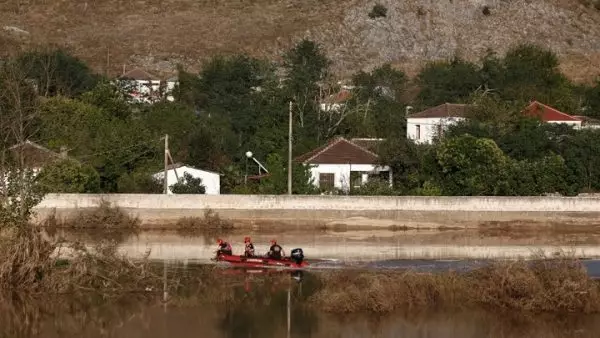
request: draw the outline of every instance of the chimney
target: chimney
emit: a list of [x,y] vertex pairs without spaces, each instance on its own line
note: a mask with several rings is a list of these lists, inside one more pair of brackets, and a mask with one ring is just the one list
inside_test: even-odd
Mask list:
[[406,106],[405,111],[405,116],[408,116],[411,112],[413,109],[413,107],[411,106]]

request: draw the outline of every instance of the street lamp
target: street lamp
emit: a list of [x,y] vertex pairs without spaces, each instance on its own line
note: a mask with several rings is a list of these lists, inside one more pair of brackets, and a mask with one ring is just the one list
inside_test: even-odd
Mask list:
[[245,187],[247,185],[248,169],[248,159],[252,158],[253,157],[253,153],[251,151],[247,151],[245,154],[246,157],[245,162],[245,176],[244,183]]

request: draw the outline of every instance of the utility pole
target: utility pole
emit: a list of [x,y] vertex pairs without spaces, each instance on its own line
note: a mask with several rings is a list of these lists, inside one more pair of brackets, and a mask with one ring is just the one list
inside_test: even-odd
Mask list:
[[292,113],[292,101],[290,101],[289,104],[289,121],[288,148],[288,195],[292,195],[292,139],[293,135],[292,130],[293,126]]
[[168,182],[167,178],[168,170],[169,148],[168,138],[168,134],[166,134],[164,140],[165,141],[164,148],[164,177],[163,181],[164,187],[164,194],[168,194]]

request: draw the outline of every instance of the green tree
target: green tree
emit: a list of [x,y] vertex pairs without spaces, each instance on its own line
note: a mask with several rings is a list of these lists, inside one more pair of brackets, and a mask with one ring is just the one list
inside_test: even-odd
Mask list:
[[368,180],[365,184],[357,188],[350,189],[350,195],[375,196],[393,196],[398,194],[390,185],[389,181],[382,179],[377,178],[373,178]]
[[467,134],[462,136],[444,139],[437,149],[436,156],[441,176],[438,183],[445,195],[500,195],[505,193],[507,189],[507,181],[510,164],[509,159],[496,144],[492,139],[479,139]]
[[418,102],[422,105],[428,107],[435,106],[445,103],[455,103],[464,101],[478,88],[482,86],[482,80],[480,76],[479,69],[476,65],[458,58],[455,58],[449,62],[433,62],[426,65],[417,76],[417,80],[421,89],[418,96]]
[[178,182],[170,186],[171,191],[175,194],[205,194],[205,187],[202,183],[202,179],[194,177],[190,173],[185,172],[184,177],[180,178]]
[[[283,194],[287,193],[287,163],[285,162],[283,157],[277,154],[269,154],[267,158],[265,166],[269,171],[269,175],[260,181],[258,188],[258,193],[265,194]],[[313,186],[310,172],[310,168],[298,163],[294,163],[292,169],[292,194],[310,194],[315,193],[315,187]]]
[[284,84],[285,100],[294,100],[294,137],[296,141],[297,151],[303,152],[313,148],[325,138],[329,137],[326,128],[322,126],[319,113],[320,109],[318,102],[320,95],[320,86],[327,79],[330,62],[321,47],[315,42],[305,39],[297,44],[283,56],[283,67],[286,72]]
[[423,152],[427,145],[418,145],[411,141],[404,138],[388,138],[380,147],[378,153],[380,156],[380,165],[389,165],[393,173],[393,185],[396,190],[403,194],[410,194],[414,193],[416,189],[420,188],[424,180],[426,180],[425,174],[422,168]]
[[509,50],[502,61],[502,70],[495,73],[494,83],[498,86],[496,89],[500,92],[503,99],[515,101],[526,102],[537,100],[553,106],[567,112],[576,112],[579,108],[578,99],[575,97],[572,84],[560,71],[558,57],[551,51],[532,44],[522,44],[514,47]]
[[404,112],[404,105],[400,100],[404,92],[407,81],[405,74],[392,68],[388,63],[368,73],[360,72],[353,76],[353,84],[357,87],[352,92],[352,97],[347,104],[347,117],[337,130],[337,134],[353,137],[404,137],[406,129],[406,120]]
[[109,116],[119,118],[125,120],[131,117],[132,113],[133,113],[132,106],[128,101],[129,96],[128,89],[109,82],[101,82],[91,90],[86,92],[81,96],[81,100],[86,103],[101,109]]
[[17,60],[30,79],[35,79],[39,90],[39,94],[46,97],[60,95],[72,97],[77,96],[93,88],[99,79],[84,62],[60,49],[51,51],[37,51],[24,53]]
[[559,152],[564,159],[567,167],[567,176],[566,180],[569,187],[569,194],[575,194],[582,191],[588,192],[600,190],[600,155],[600,131],[593,130],[585,130],[577,131],[570,135],[564,135],[558,139],[559,145]]
[[510,168],[509,181],[510,191],[506,194],[525,196],[531,196],[542,195],[546,193],[564,193],[566,188],[566,180],[567,169],[564,159],[558,155],[551,155],[537,160],[531,160],[513,161]]
[[100,189],[100,179],[98,173],[91,166],[82,164],[72,159],[65,159],[44,167],[36,178],[38,183],[49,193],[97,193]]
[[143,170],[138,170],[131,173],[127,173],[120,176],[117,181],[117,187],[119,193],[132,193],[155,194],[160,194],[164,192],[163,181],[154,179],[151,175],[151,173],[146,172]]

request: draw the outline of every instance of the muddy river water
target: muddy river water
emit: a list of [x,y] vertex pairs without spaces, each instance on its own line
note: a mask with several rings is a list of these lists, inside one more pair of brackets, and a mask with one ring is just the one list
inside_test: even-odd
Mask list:
[[[318,271],[307,272],[301,280],[293,280],[286,289],[270,289],[259,283],[260,276],[241,275],[233,300],[219,305],[187,299],[176,302],[147,301],[133,295],[118,300],[104,299],[83,300],[77,297],[24,297],[19,295],[5,296],[0,300],[0,337],[48,337],[52,338],[89,337],[165,338],[170,337],[315,337],[404,337],[408,338],[485,337],[598,337],[600,333],[600,315],[573,315],[549,316],[506,313],[492,313],[487,311],[419,312],[394,313],[378,316],[363,314],[342,316],[329,314],[306,305],[311,295],[311,275]],[[235,251],[241,251],[243,237],[251,234],[259,251],[265,251],[267,242],[275,236],[286,249],[302,246],[308,258],[324,259],[328,266],[360,265],[373,269],[406,267],[428,271],[464,268],[493,259],[539,256],[543,252],[547,255],[568,254],[588,258],[585,263],[591,275],[600,275],[600,263],[594,259],[600,258],[599,239],[596,234],[529,235],[525,236],[459,231],[430,232],[374,231],[321,231],[315,232],[289,231],[281,233],[257,232],[215,233],[185,236],[172,232],[143,232],[136,235],[122,235],[59,231],[53,235],[92,245],[107,237],[116,238],[122,252],[133,257],[149,252],[151,258],[168,266],[172,262],[183,262],[183,269],[193,270],[196,264],[209,262],[215,247],[216,237],[231,240]]]

